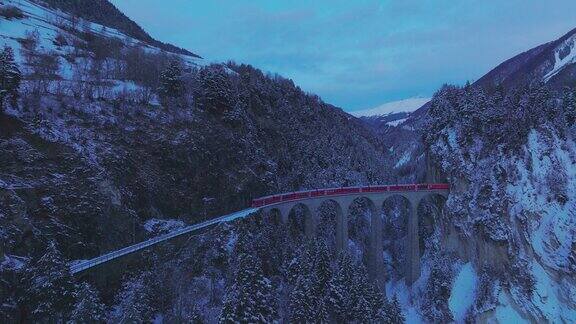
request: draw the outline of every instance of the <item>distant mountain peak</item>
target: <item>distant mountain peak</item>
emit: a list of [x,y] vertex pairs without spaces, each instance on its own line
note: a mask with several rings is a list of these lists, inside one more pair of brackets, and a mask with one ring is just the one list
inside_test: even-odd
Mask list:
[[373,108],[351,112],[352,115],[358,117],[363,117],[386,116],[394,114],[403,113],[410,113],[416,110],[421,107],[429,101],[430,101],[430,98],[416,97],[412,98],[409,98],[397,101],[389,102]]

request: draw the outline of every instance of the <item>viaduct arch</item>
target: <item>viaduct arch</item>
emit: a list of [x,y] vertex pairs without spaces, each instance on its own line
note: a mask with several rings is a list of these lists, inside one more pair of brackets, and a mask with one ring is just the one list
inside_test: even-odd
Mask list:
[[352,203],[358,199],[365,199],[371,212],[370,227],[371,243],[369,248],[368,265],[370,274],[374,279],[381,272],[384,266],[382,258],[382,223],[381,212],[386,201],[395,196],[399,196],[407,200],[410,206],[407,218],[407,239],[405,273],[406,283],[411,286],[420,276],[420,240],[418,231],[419,221],[418,209],[423,200],[429,196],[438,195],[447,199],[449,188],[447,184],[420,184],[416,185],[405,185],[343,188],[325,189],[291,193],[260,198],[253,201],[253,207],[260,207],[266,216],[274,212],[279,214],[283,223],[287,225],[290,212],[297,206],[303,206],[305,235],[310,239],[314,239],[319,219],[318,209],[322,204],[332,201],[336,207],[336,249],[338,253],[347,250],[348,236],[348,216]]

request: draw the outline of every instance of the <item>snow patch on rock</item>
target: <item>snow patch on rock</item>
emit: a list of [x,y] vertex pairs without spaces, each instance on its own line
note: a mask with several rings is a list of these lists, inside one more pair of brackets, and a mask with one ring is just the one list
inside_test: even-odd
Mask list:
[[171,219],[167,220],[159,219],[150,219],[144,223],[144,228],[147,232],[155,235],[168,233],[182,228],[186,227],[186,225],[183,221]]
[[411,157],[412,153],[411,151],[406,151],[398,161],[395,165],[394,168],[397,169],[403,166],[409,162]]

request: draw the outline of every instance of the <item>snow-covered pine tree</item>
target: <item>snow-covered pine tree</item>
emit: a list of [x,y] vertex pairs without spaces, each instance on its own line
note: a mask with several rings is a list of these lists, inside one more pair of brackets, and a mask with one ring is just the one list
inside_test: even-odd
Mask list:
[[383,295],[378,290],[374,283],[369,280],[366,269],[362,265],[356,268],[354,274],[350,290],[352,309],[352,319],[366,322],[375,322],[379,321],[384,305]]
[[186,320],[187,323],[194,324],[202,324],[206,322],[202,313],[196,304],[194,304],[188,317]]
[[100,323],[105,321],[106,317],[106,309],[104,304],[102,303],[96,290],[92,288],[90,284],[84,282],[78,285],[77,284],[74,294],[75,303],[69,317],[68,323]]
[[373,281],[369,283],[366,288],[365,294],[365,298],[369,304],[370,310],[370,314],[372,321],[376,322],[382,320],[382,311],[385,306],[385,298]]
[[315,264],[315,270],[318,284],[319,288],[319,293],[323,296],[325,296],[327,291],[329,282],[332,277],[332,269],[330,252],[327,245],[325,241],[321,241],[317,243],[317,248]]
[[314,272],[310,274],[302,274],[298,279],[290,295],[290,322],[299,323],[310,323],[325,322],[327,319],[326,309],[324,305],[324,299],[321,293],[318,289],[318,279]]
[[172,60],[169,64],[167,68],[161,73],[160,78],[159,96],[163,103],[164,104],[168,104],[168,99],[179,98],[184,95],[185,91],[184,83],[182,79],[182,72],[181,63],[176,60]]
[[576,122],[576,91],[570,91],[566,90],[564,93],[563,100],[563,109],[567,125],[570,127],[574,125]]
[[377,322],[374,317],[372,311],[370,303],[364,296],[359,296],[359,298],[356,302],[352,310],[352,315],[350,319],[357,323],[373,323]]
[[299,266],[293,270],[293,277],[296,277],[294,287],[290,295],[290,308],[291,312],[290,317],[291,322],[326,322],[328,319],[326,300],[328,284],[331,279],[332,272],[329,252],[327,246],[322,242],[308,242],[303,247],[299,254],[295,263]]
[[422,306],[422,311],[425,319],[431,322],[450,322],[454,320],[451,312],[448,306],[448,300],[450,296],[450,290],[452,286],[452,275],[453,275],[447,267],[447,262],[444,260],[440,260],[434,264],[424,292],[424,299],[430,301]]
[[22,294],[19,298],[19,302],[24,314],[30,316],[29,320],[36,321],[60,321],[63,317],[69,313],[74,302],[74,282],[68,265],[57,248],[53,241],[48,244],[46,252],[39,258],[33,261],[27,266],[22,278],[22,287],[24,287]]
[[277,317],[276,301],[273,295],[273,288],[269,279],[264,276],[261,267],[260,261],[249,253],[242,253],[238,258],[237,270],[235,275],[234,282],[228,289],[223,308],[219,321],[221,323],[267,323],[275,321]]
[[200,87],[196,96],[198,104],[202,109],[217,113],[223,113],[232,107],[233,84],[228,74],[222,65],[211,65],[201,69],[198,76]]
[[330,310],[336,321],[347,322],[348,316],[352,310],[352,303],[349,289],[352,287],[353,269],[352,260],[348,254],[342,254],[339,258],[336,271],[329,283],[327,294],[327,306]]
[[116,301],[119,311],[113,319],[114,322],[131,323],[139,323],[149,321],[152,317],[153,313],[151,305],[150,290],[144,279],[150,274],[146,273],[146,272],[128,279],[122,285],[121,290],[117,296]]
[[305,244],[301,245],[295,256],[291,260],[287,260],[288,264],[286,267],[287,269],[286,279],[288,283],[292,285],[296,285],[297,281],[302,275],[309,274],[315,271],[314,266],[314,256],[315,252],[313,251],[312,242],[306,242]]
[[253,247],[262,262],[263,271],[268,276],[278,275],[282,272],[282,268],[287,248],[287,240],[285,228],[280,226],[268,220],[264,220],[261,228],[258,233],[258,239],[255,240]]
[[387,324],[388,323],[395,324],[400,324],[405,322],[405,317],[403,313],[399,302],[396,295],[395,294],[391,301],[388,302],[388,307],[385,308],[388,310],[387,316],[388,320]]
[[215,282],[220,274],[225,272],[229,261],[228,258],[228,252],[226,248],[227,243],[222,232],[212,235],[208,243],[209,245],[204,258],[203,273],[210,278],[211,287],[210,290],[210,302],[214,304],[217,302],[215,287]]
[[18,90],[21,82],[22,76],[18,65],[15,61],[12,48],[6,46],[0,53],[0,114],[4,108],[4,102],[9,99],[12,106],[16,105],[18,97]]

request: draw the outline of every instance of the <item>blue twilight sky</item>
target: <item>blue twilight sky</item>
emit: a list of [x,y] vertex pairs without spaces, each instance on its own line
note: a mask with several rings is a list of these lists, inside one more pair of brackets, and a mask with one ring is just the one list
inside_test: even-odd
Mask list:
[[556,39],[576,26],[576,1],[572,0],[397,0],[391,1],[355,0],[204,0],[110,0],[121,10],[138,23],[155,38],[189,49],[210,61],[224,61],[231,59],[291,78],[306,91],[318,94],[326,101],[350,111],[375,107],[386,102],[417,96],[430,96],[444,83],[463,83],[467,80],[475,80],[504,60],[542,43]]

